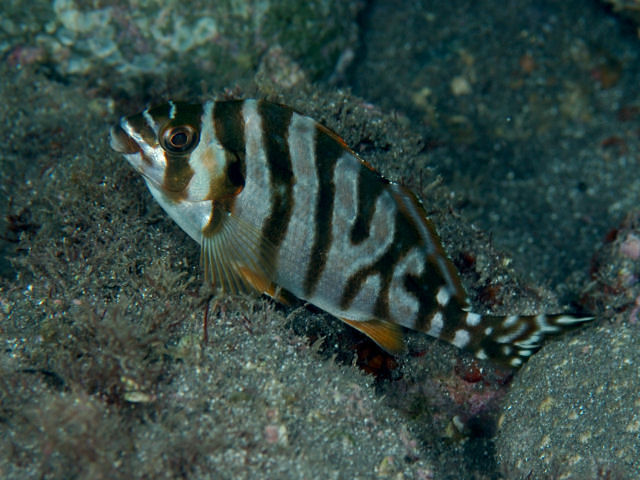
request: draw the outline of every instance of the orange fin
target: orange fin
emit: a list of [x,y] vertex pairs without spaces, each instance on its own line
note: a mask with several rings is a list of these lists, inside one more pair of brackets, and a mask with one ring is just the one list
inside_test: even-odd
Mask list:
[[238,267],[238,272],[245,282],[258,292],[264,293],[279,302],[285,305],[289,305],[289,302],[286,297],[286,292],[274,284],[271,280],[260,274],[249,269],[249,268],[241,266],[242,267]]
[[402,330],[399,325],[383,320],[358,321],[341,318],[344,322],[368,336],[381,347],[390,353],[396,354],[404,352],[404,344],[402,336]]

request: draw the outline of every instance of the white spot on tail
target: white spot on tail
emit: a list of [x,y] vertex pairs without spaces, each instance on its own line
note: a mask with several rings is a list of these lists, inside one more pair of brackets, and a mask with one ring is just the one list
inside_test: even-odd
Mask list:
[[527,324],[521,323],[515,331],[495,338],[496,342],[505,344],[507,343],[511,343],[521,335],[527,328]]
[[542,314],[538,314],[535,318],[536,325],[541,332],[555,332],[561,330],[561,328],[552,324],[548,323],[546,315]]
[[447,286],[441,286],[438,290],[436,297],[438,304],[442,307],[446,307],[450,299],[450,292]]
[[468,344],[470,339],[470,335],[468,331],[466,330],[460,329],[455,332],[455,334],[454,338],[452,342],[452,343],[460,348],[464,348]]
[[577,317],[569,315],[562,315],[553,319],[555,324],[566,325],[571,325],[577,323],[581,323],[593,320],[593,317]]
[[504,328],[508,328],[514,325],[518,322],[520,316],[516,315],[509,315],[511,316],[507,316],[503,324]]
[[439,338],[443,327],[443,323],[444,319],[442,312],[436,312],[433,316],[430,323],[430,328],[427,334]]
[[[479,325],[480,322],[482,318],[481,315],[472,312],[468,312],[466,316],[466,324],[471,327],[475,327],[475,326]],[[492,330],[490,327],[485,330],[485,334],[490,334]],[[489,332],[486,331],[489,330]]]

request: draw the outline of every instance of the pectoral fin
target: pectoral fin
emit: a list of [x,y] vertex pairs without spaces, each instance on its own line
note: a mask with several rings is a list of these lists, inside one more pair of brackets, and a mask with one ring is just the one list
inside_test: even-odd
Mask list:
[[344,318],[340,318],[344,322],[368,336],[381,347],[390,353],[395,354],[404,352],[404,344],[402,336],[402,330],[400,326],[396,324],[382,320],[358,321],[351,320]]
[[271,279],[274,277],[276,250],[261,234],[260,230],[239,219],[230,213],[217,211],[215,215],[216,227],[203,230],[201,253],[201,262],[204,269],[205,279],[225,293],[234,294],[255,292],[260,293],[275,294],[276,288]]

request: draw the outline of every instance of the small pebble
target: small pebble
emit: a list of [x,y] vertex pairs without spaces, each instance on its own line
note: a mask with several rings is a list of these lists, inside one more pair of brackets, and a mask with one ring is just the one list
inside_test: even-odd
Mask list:
[[620,251],[622,255],[629,258],[633,260],[638,260],[640,257],[640,239],[636,234],[629,233],[625,239],[620,246]]

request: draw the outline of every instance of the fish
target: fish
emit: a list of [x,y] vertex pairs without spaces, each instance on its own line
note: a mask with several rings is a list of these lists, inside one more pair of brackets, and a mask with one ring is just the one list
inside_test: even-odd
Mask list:
[[513,367],[520,367],[542,344],[543,339],[593,319],[578,314],[490,315],[473,312],[460,278],[420,200],[404,185],[388,180],[355,153],[337,133],[288,106],[261,99],[211,100],[200,103],[170,101],[122,118],[110,131],[110,145],[142,176],[152,196],[180,227],[200,245],[204,278],[222,294],[265,294],[286,303],[292,296],[313,305],[362,332],[387,351],[395,354],[404,350],[403,328],[419,331],[471,352],[478,358]]

